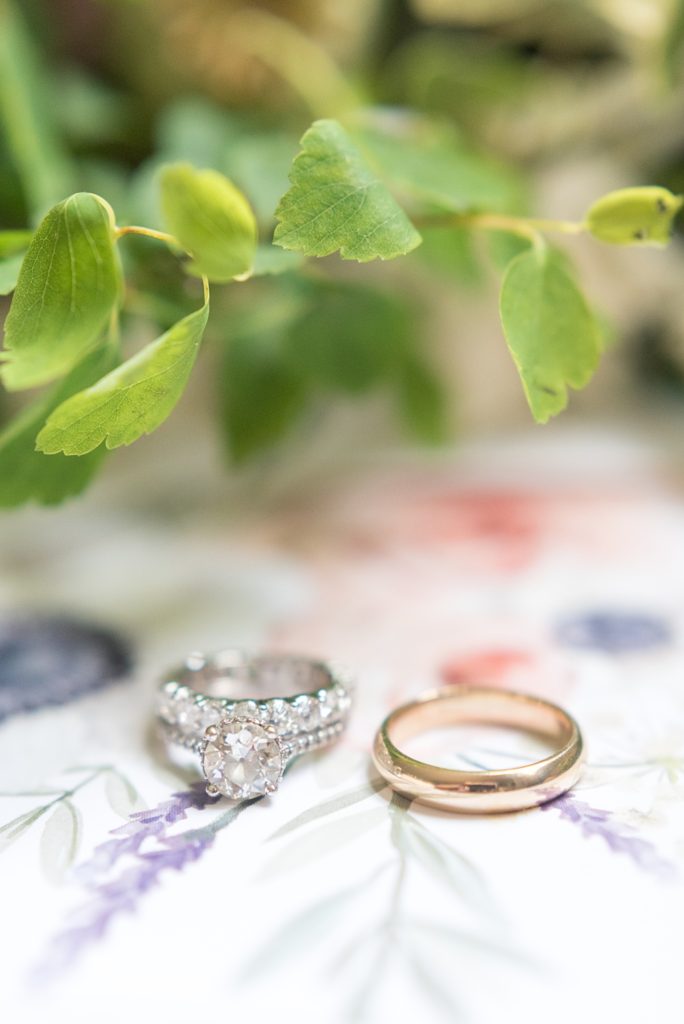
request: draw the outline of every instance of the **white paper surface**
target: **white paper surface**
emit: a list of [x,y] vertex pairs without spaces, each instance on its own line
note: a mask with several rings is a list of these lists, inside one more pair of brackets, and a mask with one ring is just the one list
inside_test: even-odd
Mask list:
[[[134,679],[69,704],[8,719],[0,732],[0,826],[49,799],[11,794],[48,787],[59,792],[95,776],[69,799],[72,810],[45,813],[0,853],[2,1019],[8,1023],[223,1020],[333,1022],[439,1020],[528,1024],[612,1021],[628,1024],[679,1020],[679,939],[684,911],[684,633],[684,503],[658,473],[655,458],[620,439],[584,436],[562,445],[535,440],[467,448],[447,466],[397,466],[336,490],[314,505],[227,527],[214,513],[163,526],[114,515],[94,523],[73,507],[55,514],[38,544],[27,520],[11,520],[3,540],[2,609],[40,607],[95,618],[133,636],[138,652]],[[192,809],[88,882],[83,873],[98,845],[120,839],[131,794],[111,765],[152,809],[189,786],[155,758],[146,732],[155,678],[191,649],[213,649],[237,642],[343,660],[357,679],[357,704],[348,734],[335,749],[300,759],[274,798],[252,806],[208,840],[206,834],[230,805]],[[379,721],[393,705],[441,682],[463,680],[521,689],[557,700],[578,718],[590,749],[586,773],[569,800],[549,809],[489,818],[453,816],[417,806],[395,809],[370,785],[369,746]],[[80,824],[76,869],[59,874],[76,815]],[[165,839],[202,829],[194,859],[182,842]],[[65,550],[65,523],[79,542]]]

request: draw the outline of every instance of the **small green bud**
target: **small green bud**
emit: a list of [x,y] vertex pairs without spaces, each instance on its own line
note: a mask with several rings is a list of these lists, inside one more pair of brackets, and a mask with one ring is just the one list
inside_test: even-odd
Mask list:
[[666,245],[670,239],[673,219],[682,205],[682,198],[661,187],[649,186],[623,189],[608,193],[591,206],[586,216],[585,223],[587,229],[594,237],[608,243],[620,245]]

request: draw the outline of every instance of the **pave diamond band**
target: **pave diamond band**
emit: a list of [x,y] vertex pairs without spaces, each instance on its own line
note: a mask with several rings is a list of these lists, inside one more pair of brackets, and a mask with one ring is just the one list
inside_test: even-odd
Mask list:
[[321,662],[287,655],[250,656],[234,648],[209,656],[194,654],[160,686],[157,708],[157,718],[166,742],[199,758],[209,794],[222,794],[232,799],[246,799],[274,792],[290,759],[299,754],[325,745],[338,737],[345,727],[351,704],[351,688]]

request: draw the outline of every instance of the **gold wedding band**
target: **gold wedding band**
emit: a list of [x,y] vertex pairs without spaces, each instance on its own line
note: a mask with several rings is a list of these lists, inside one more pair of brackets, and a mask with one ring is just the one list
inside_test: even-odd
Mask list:
[[[583,752],[582,736],[575,720],[557,705],[539,698],[511,691],[456,685],[429,692],[391,712],[382,724],[374,740],[373,759],[377,769],[393,789],[410,798],[447,810],[463,813],[493,813],[519,810],[542,804],[559,796],[574,785],[580,775]],[[537,735],[553,745],[553,753],[535,762],[505,769],[463,771],[437,766],[410,757],[399,749],[404,741],[426,731],[448,724],[476,723],[509,727]]]

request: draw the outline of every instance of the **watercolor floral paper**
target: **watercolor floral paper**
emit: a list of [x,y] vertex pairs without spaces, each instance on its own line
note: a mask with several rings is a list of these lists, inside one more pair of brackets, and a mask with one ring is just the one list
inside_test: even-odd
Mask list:
[[[104,542],[84,529],[78,554],[67,560],[58,545],[60,518],[79,514],[58,512],[39,561],[17,557],[32,544],[15,522],[7,533],[0,603],[6,614],[39,605],[101,622],[129,637],[138,654],[133,678],[29,712],[19,706],[0,726],[0,850],[2,902],[2,1018],[10,1023],[230,1020],[321,1022],[438,1020],[534,1024],[608,1020],[628,1024],[679,1019],[679,937],[684,909],[684,502],[650,455],[619,439],[588,435],[567,442],[513,441],[474,446],[437,465],[406,463],[333,487],[313,504],[257,516],[228,530],[213,513],[157,528],[112,514]],[[342,661],[357,680],[357,703],[348,735],[332,750],[299,759],[274,798],[242,806],[209,799],[195,779],[172,773],[146,729],[155,677],[189,650],[231,643],[310,653]],[[368,749],[377,723],[395,703],[444,682],[480,682],[521,689],[560,701],[580,720],[589,747],[588,766],[576,790],[542,809],[492,818],[449,816],[390,795],[369,767]],[[465,748],[443,736],[445,763],[498,764],[525,753],[483,733]],[[137,565],[135,584],[120,565]]]

